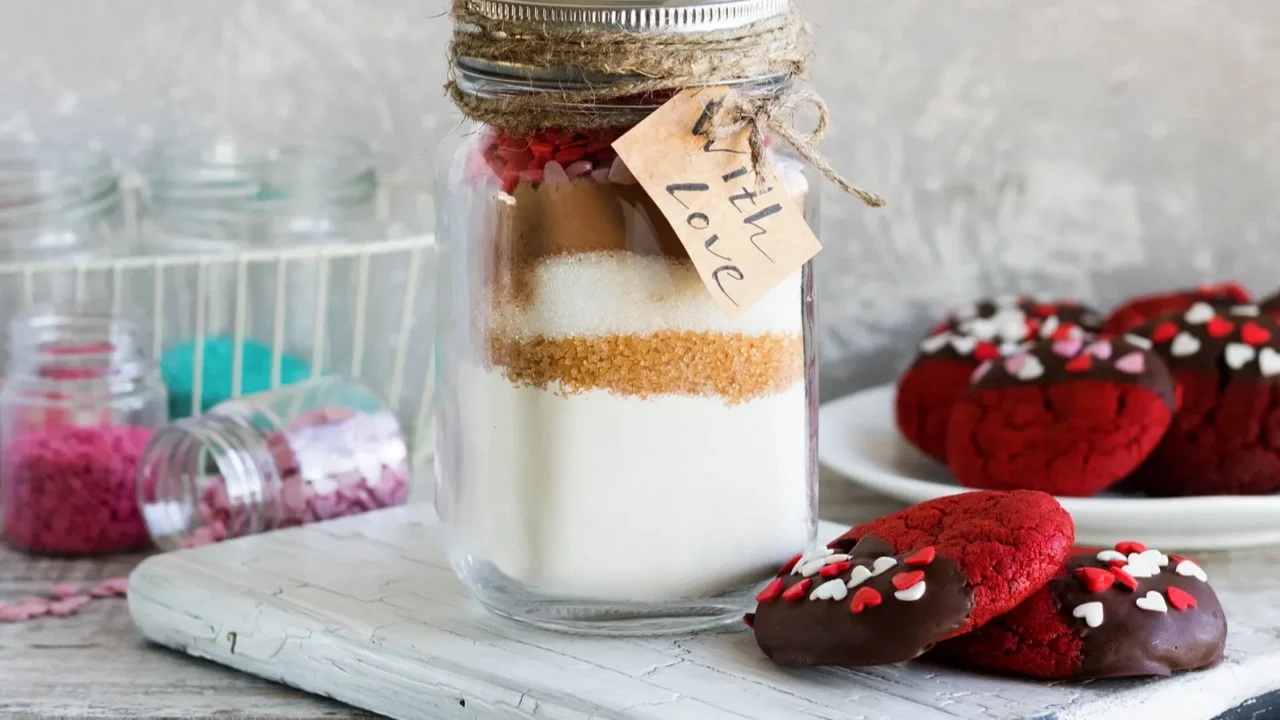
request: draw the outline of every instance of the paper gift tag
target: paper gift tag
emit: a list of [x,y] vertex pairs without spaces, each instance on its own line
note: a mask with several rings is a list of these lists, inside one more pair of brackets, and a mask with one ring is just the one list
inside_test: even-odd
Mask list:
[[820,251],[820,243],[804,219],[802,209],[769,167],[759,175],[752,169],[747,130],[723,140],[711,140],[705,127],[728,87],[685,89],[614,143],[615,150],[676,231],[705,284],[720,308],[734,320]]

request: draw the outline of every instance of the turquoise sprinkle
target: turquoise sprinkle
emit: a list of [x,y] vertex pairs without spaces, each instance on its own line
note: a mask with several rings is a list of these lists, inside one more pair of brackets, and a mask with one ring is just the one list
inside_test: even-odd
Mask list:
[[[202,371],[201,410],[205,411],[231,397],[234,341],[230,336],[209,336],[204,339],[204,359]],[[191,416],[192,409],[195,345],[194,340],[171,348],[162,355],[160,366],[163,380],[168,387],[170,419],[176,419]],[[245,395],[269,390],[271,386],[272,352],[271,347],[245,339],[242,350],[242,382],[241,393]],[[305,361],[285,354],[282,358],[281,384],[286,385],[309,379],[310,367]]]

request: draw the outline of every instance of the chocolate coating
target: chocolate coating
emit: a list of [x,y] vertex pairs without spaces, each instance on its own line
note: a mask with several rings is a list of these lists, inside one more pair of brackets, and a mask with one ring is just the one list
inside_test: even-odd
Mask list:
[[[1051,581],[1049,586],[1066,623],[1080,634],[1082,646],[1078,678],[1106,678],[1144,676],[1166,676],[1178,671],[1208,668],[1218,663],[1223,659],[1227,629],[1225,614],[1209,583],[1176,573],[1174,561],[1151,578],[1138,578],[1138,591],[1132,591],[1118,583],[1101,592],[1092,592],[1072,574],[1079,567],[1107,568],[1091,554],[1072,559],[1066,566],[1067,574]],[[1198,605],[1179,612],[1170,602],[1165,613],[1143,610],[1135,601],[1153,590],[1165,595],[1169,587],[1179,588],[1196,599]],[[1071,616],[1075,607],[1095,600],[1103,605],[1103,623],[1097,628],[1090,628],[1084,620]]]
[[[927,566],[907,567],[902,556],[895,556],[898,565],[849,589],[846,597],[840,600],[809,600],[809,593],[830,579],[814,575],[804,596],[793,601],[778,597],[759,604],[753,619],[756,641],[764,653],[773,661],[782,665],[860,667],[898,663],[915,658],[963,625],[973,607],[973,591],[956,564],[939,553]],[[891,546],[883,539],[867,535],[851,548],[846,544],[836,551],[847,549],[852,567],[835,576],[847,585],[854,567],[871,568],[877,557],[894,557]],[[918,570],[924,572],[925,593],[916,601],[906,601],[895,598],[894,575]],[[872,588],[880,594],[882,603],[855,614],[850,608],[854,596],[861,588]],[[800,574],[789,573],[782,576],[784,588],[789,588],[805,580]]]
[[[1043,374],[1031,380],[1024,380],[1011,373],[1007,362],[995,362],[971,385],[971,391],[1017,387],[1032,384],[1043,386],[1088,381],[1134,385],[1148,390],[1160,397],[1171,410],[1175,408],[1175,384],[1168,366],[1159,356],[1122,339],[1084,341],[1075,353],[1068,355],[1059,353],[1053,341],[1043,341],[1027,352],[1043,366]],[[1117,367],[1117,362],[1137,352],[1143,357],[1143,371],[1137,374],[1123,371]],[[1095,345],[1109,348],[1106,359],[1096,358],[1088,349]],[[1071,361],[1087,356],[1088,369],[1071,369]]]

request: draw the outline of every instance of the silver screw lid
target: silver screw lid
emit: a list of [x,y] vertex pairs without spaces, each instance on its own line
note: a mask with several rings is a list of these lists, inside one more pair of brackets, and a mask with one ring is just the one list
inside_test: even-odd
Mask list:
[[791,8],[792,0],[469,0],[470,9],[497,20],[542,22],[567,29],[666,34],[701,33],[733,29],[785,15]]

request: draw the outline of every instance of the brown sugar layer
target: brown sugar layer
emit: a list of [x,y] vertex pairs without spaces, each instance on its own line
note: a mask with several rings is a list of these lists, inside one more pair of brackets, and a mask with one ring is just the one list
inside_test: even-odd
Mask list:
[[800,334],[782,333],[742,334],[684,331],[661,331],[644,335],[579,336],[553,339],[540,336],[527,340],[516,340],[495,336],[490,338],[490,362],[501,369],[510,383],[545,389],[554,385],[557,391],[567,395],[592,390],[605,390],[616,394],[645,398],[662,395],[720,396],[729,406],[780,393],[804,378],[804,344]]

